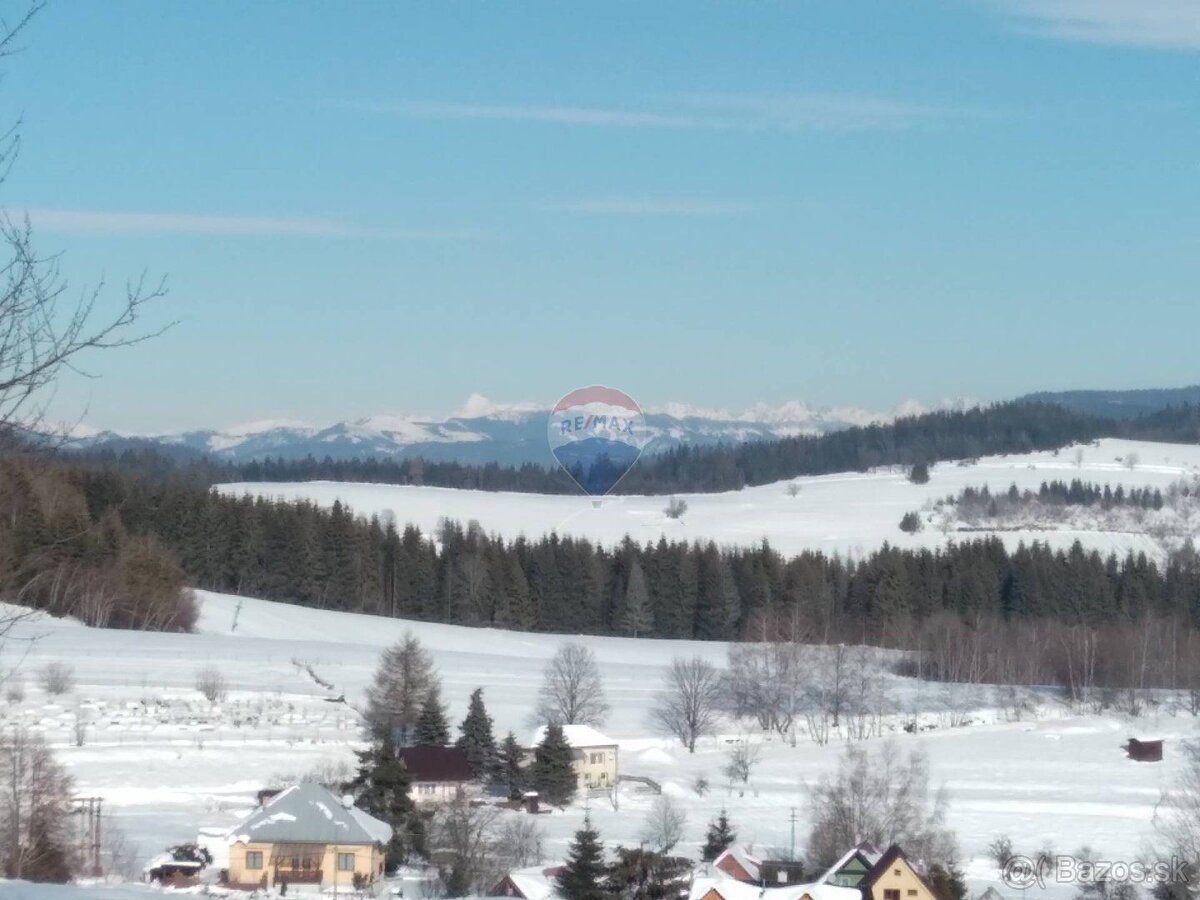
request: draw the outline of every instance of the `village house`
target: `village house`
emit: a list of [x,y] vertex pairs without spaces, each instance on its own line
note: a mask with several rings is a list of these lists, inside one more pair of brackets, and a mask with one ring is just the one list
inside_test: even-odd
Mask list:
[[482,789],[471,770],[465,751],[452,747],[417,746],[403,748],[397,752],[407,771],[411,782],[410,795],[415,802],[421,805],[447,803],[459,798],[471,799],[481,795]]
[[392,837],[392,827],[356,808],[347,798],[340,798],[321,785],[301,782],[269,798],[252,815],[227,833],[229,847],[228,886],[245,890],[274,889],[287,885],[290,890],[339,888],[347,891],[358,885],[371,885],[384,873],[384,848]]
[[[617,783],[619,771],[618,744],[589,725],[563,725],[564,737],[572,750],[572,764],[580,791],[612,788]],[[527,761],[532,760],[534,750],[545,738],[546,726],[542,726],[533,734],[526,756]]]
[[756,884],[760,883],[760,860],[744,848],[735,845],[728,848],[713,860],[712,866],[716,873],[743,883]]
[[924,878],[908,860],[898,846],[892,845],[866,874],[859,885],[864,900],[939,900]]
[[537,866],[514,870],[505,875],[489,892],[489,896],[516,898],[520,900],[558,900],[557,884],[556,879],[563,869],[562,865],[549,867]]
[[847,887],[857,887],[884,854],[868,842],[863,842],[849,850],[816,880],[821,883]]
[[912,866],[899,847],[894,845],[882,853],[865,843],[850,850],[813,883],[774,887],[763,876],[764,864],[740,850],[722,853],[713,864],[714,877],[696,879],[689,894],[690,900],[939,900],[921,874]]

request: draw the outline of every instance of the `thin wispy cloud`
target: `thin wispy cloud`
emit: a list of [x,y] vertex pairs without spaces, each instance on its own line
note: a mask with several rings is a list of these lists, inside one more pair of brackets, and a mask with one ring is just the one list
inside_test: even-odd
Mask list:
[[998,6],[1025,30],[1040,36],[1092,43],[1152,47],[1181,50],[1200,49],[1200,4],[1195,0],[995,0]]
[[690,128],[703,127],[703,123],[695,117],[665,113],[633,111],[618,109],[572,106],[542,105],[490,105],[418,100],[400,100],[396,101],[349,101],[336,105],[372,112],[392,114],[403,117],[439,120],[490,120],[601,127],[634,128],[642,127],[665,128]]
[[747,94],[741,93],[697,93],[678,96],[677,102],[708,117],[711,121],[725,123],[727,127],[792,132],[807,130],[845,131],[905,129],[954,119],[983,118],[990,114],[973,109],[913,103],[867,95],[808,93]]
[[602,128],[776,131],[793,132],[805,130],[852,131],[878,129],[905,129],[946,120],[988,117],[988,113],[973,109],[913,103],[868,95],[817,93],[699,93],[661,97],[641,109],[563,105],[485,104],[421,100],[376,101],[372,100],[338,102],[339,107],[415,119],[451,121],[492,121]]
[[596,215],[624,216],[711,217],[738,215],[749,211],[753,208],[750,204],[734,202],[625,197],[608,197],[565,201],[546,204],[545,208],[552,211]]
[[184,235],[246,237],[293,237],[372,238],[396,240],[470,240],[486,237],[482,232],[470,229],[385,228],[365,227],[330,219],[228,216],[185,213],[131,212],[30,208],[22,211],[36,229],[52,232],[103,235]]

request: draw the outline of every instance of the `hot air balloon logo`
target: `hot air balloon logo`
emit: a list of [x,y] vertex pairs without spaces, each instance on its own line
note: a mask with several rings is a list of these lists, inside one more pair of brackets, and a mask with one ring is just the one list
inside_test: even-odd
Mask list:
[[635,401],[622,391],[598,385],[572,390],[553,407],[548,422],[548,437],[551,450],[559,463],[584,491],[593,497],[597,506],[601,497],[609,493],[640,457],[646,438],[645,420],[641,409]]

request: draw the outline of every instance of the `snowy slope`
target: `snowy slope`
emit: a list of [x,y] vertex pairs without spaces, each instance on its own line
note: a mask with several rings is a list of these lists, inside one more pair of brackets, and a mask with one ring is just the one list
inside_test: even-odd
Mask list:
[[[4,707],[4,720],[19,719],[47,734],[84,793],[103,796],[144,859],[167,843],[194,837],[198,825],[231,825],[248,811],[254,790],[284,775],[298,775],[320,765],[349,764],[359,733],[356,713],[310,679],[305,664],[354,704],[360,703],[381,649],[410,628],[431,648],[445,684],[453,722],[462,719],[470,690],[481,685],[498,730],[526,733],[543,662],[555,651],[560,638],[380,619],[201,592],[200,633],[176,635],[97,630],[50,620],[22,626],[18,638],[38,637],[21,659],[8,647],[28,688],[25,702]],[[931,755],[934,778],[951,792],[951,819],[977,884],[995,877],[983,858],[986,845],[998,834],[1009,833],[1020,848],[1036,849],[1048,841],[1065,852],[1086,841],[1103,854],[1133,855],[1149,835],[1154,802],[1178,763],[1178,741],[1197,732],[1193,719],[1166,717],[1129,723],[1107,718],[1067,719],[1051,704],[1036,723],[992,724],[985,710],[970,727],[947,728],[945,690],[896,678],[892,687],[899,708],[924,710],[926,720],[943,726],[920,735],[894,734],[901,747],[924,746]],[[683,853],[695,853],[706,823],[724,805],[746,840],[763,847],[788,845],[790,807],[800,810],[799,836],[804,837],[805,786],[837,763],[840,746],[769,744],[747,790],[731,794],[723,786],[724,742],[707,739],[693,757],[650,731],[646,714],[665,667],[674,655],[697,653],[720,663],[725,645],[588,637],[600,663],[613,711],[603,730],[620,742],[622,772],[655,778],[688,813]],[[636,844],[650,797],[624,790],[619,812],[594,799],[589,811],[606,840]],[[1134,764],[1117,747],[1131,731],[1154,731],[1168,739],[1167,761],[1160,765]],[[79,685],[65,698],[48,699],[36,685],[36,671],[53,659],[74,664]],[[583,803],[544,818],[547,856],[558,857],[585,812]],[[203,700],[192,684],[197,667],[218,665],[231,683],[230,697],[214,706]],[[84,747],[74,746],[72,725],[79,714],[88,722]],[[699,775],[708,779],[713,789],[699,797],[692,786]],[[25,896],[11,885],[0,887],[0,898]],[[972,693],[985,706],[989,697]]]
[[[606,498],[597,510],[586,497],[483,492],[427,487],[317,482],[293,484],[265,483],[222,485],[220,489],[230,494],[251,493],[291,499],[306,498],[330,506],[338,498],[363,516],[393,512],[398,523],[414,523],[431,533],[440,519],[478,520],[485,530],[513,537],[522,534],[533,537],[552,531],[588,537],[612,545],[628,534],[640,542],[657,541],[660,536],[680,540],[713,540],[721,544],[752,545],[766,538],[779,551],[790,555],[807,549],[859,554],[872,551],[886,541],[901,548],[944,544],[947,535],[933,528],[911,536],[898,530],[901,516],[969,486],[1004,490],[1014,481],[1019,488],[1036,490],[1043,481],[1079,479],[1114,485],[1162,487],[1200,473],[1200,446],[1104,440],[1083,448],[1083,465],[1076,466],[1073,450],[984,458],[968,464],[943,463],[933,467],[929,484],[913,485],[900,470],[839,474],[794,479],[801,489],[795,498],[788,495],[785,482],[719,494],[685,495],[689,510],[680,522],[664,516],[666,497],[620,496]],[[1077,539],[1100,550],[1161,552],[1154,540],[1144,535],[1062,530],[1004,532],[1001,536],[1011,546],[1036,539],[1065,547]],[[1133,452],[1140,458],[1133,471],[1122,463]]]

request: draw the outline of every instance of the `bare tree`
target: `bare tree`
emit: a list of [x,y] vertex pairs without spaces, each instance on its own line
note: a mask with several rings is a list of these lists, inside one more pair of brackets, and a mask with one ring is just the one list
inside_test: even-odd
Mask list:
[[788,642],[762,644],[731,644],[728,651],[729,666],[726,681],[726,704],[733,715],[754,717],[761,729],[777,731],[781,736],[792,732],[795,717],[801,710],[806,678],[805,662],[799,644]]
[[887,678],[871,647],[862,646],[851,649],[848,676],[845,681],[848,689],[847,714],[845,718],[846,730],[849,737],[860,740],[866,739],[882,732],[884,716],[893,704],[887,688]]
[[500,812],[495,807],[475,806],[464,797],[442,806],[435,814],[430,826],[430,854],[442,861],[442,879],[448,896],[485,895],[503,872],[502,862],[494,851],[495,824]]
[[1164,855],[1172,855],[1186,863],[1193,872],[1200,872],[1200,743],[1186,741],[1183,745],[1185,761],[1172,786],[1164,790],[1154,813],[1154,826],[1165,842]]
[[[40,253],[34,246],[32,227],[27,217],[17,222],[0,207],[0,448],[29,447],[28,435],[41,435],[43,440],[63,436],[50,433],[59,429],[47,427],[47,406],[64,371],[87,375],[84,365],[93,352],[130,346],[162,333],[174,323],[147,330],[139,324],[148,305],[165,295],[165,283],[149,284],[144,276],[127,284],[123,298],[113,303],[104,302],[104,284],[72,295],[61,275],[58,256]],[[16,19],[0,22],[0,60],[19,52],[18,39],[45,3],[33,0]],[[20,121],[0,134],[0,183],[6,180],[20,149]],[[0,613],[0,648],[15,625],[32,616],[31,611],[10,609]],[[23,586],[14,585],[17,594]]]
[[722,682],[720,674],[713,665],[700,657],[696,656],[689,659],[676,657],[667,673],[665,687],[659,694],[651,711],[652,722],[661,732],[677,737],[690,752],[694,753],[697,740],[701,737],[713,733],[718,717],[722,694]]
[[1124,462],[1126,467],[1131,471],[1136,469],[1140,462],[1140,457],[1138,453],[1132,451],[1125,455]]
[[669,500],[667,507],[663,510],[664,514],[667,518],[677,520],[681,519],[688,509],[688,505],[686,500],[672,496]]
[[[138,324],[149,303],[165,295],[164,283],[148,284],[144,276],[127,284],[124,297],[114,304],[103,303],[103,283],[72,297],[60,271],[58,257],[37,252],[28,218],[19,222],[0,212],[0,432],[6,435],[44,431],[48,399],[64,371],[83,372],[82,361],[93,351],[130,346],[162,333],[169,325],[145,332]],[[0,23],[0,59],[18,52],[17,39],[44,4],[34,1],[14,24]],[[19,121],[0,136],[0,182],[7,176],[20,148]]]
[[797,483],[793,482],[787,485],[786,492],[788,496],[794,498],[801,492],[801,485]]
[[39,684],[46,693],[52,696],[57,696],[67,693],[74,688],[74,668],[65,662],[52,662],[44,666],[39,674]]
[[666,795],[658,795],[655,800],[644,823],[640,838],[660,853],[668,853],[682,839],[686,823],[686,815]]
[[759,744],[752,741],[746,736],[732,743],[727,756],[727,760],[724,772],[731,786],[737,783],[744,785],[748,784],[754,768],[757,764],[761,755],[761,748]]
[[411,632],[406,632],[399,642],[383,652],[372,683],[367,692],[368,704],[366,718],[371,731],[377,736],[390,735],[400,747],[407,745],[425,699],[437,680],[432,657],[429,652]]
[[43,739],[17,727],[0,738],[0,856],[6,877],[51,881],[69,881],[76,865],[71,852],[72,781],[65,770],[56,760]]
[[506,868],[521,868],[542,863],[545,833],[534,817],[523,815],[508,816],[499,830],[492,851],[504,864]]
[[944,791],[930,792],[928,759],[921,751],[914,751],[904,758],[893,743],[889,742],[873,754],[856,745],[848,745],[835,774],[824,777],[809,790],[809,802],[812,825],[809,848],[813,864],[822,868],[832,863],[849,847],[865,840],[879,846],[901,845],[910,856],[924,861],[926,865],[949,862],[955,854],[954,836],[945,826],[947,797]]
[[207,665],[197,670],[195,678],[195,688],[211,703],[215,703],[224,699],[227,692],[227,681],[219,668],[212,665]]
[[606,699],[602,681],[594,655],[588,647],[581,643],[570,643],[562,646],[546,666],[536,711],[537,719],[542,723],[601,725],[610,709]]

